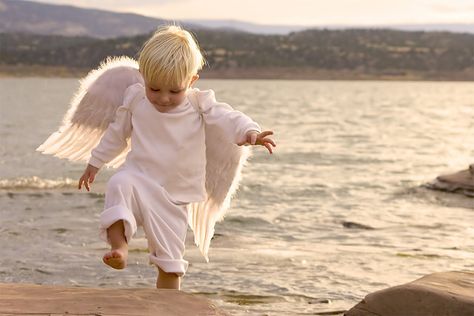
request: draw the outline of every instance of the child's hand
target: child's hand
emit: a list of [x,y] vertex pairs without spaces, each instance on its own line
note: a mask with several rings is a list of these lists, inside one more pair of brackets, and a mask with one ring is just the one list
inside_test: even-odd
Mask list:
[[271,139],[266,136],[273,135],[273,131],[264,131],[260,133],[259,133],[255,131],[249,131],[246,135],[246,139],[238,144],[239,146],[244,145],[260,145],[265,146],[268,150],[271,155],[273,151],[271,146],[276,147],[276,146],[275,142]]
[[79,191],[82,187],[82,185],[83,183],[88,192],[90,189],[89,185],[92,184],[99,169],[89,164],[88,164],[84,172],[79,181],[78,187]]

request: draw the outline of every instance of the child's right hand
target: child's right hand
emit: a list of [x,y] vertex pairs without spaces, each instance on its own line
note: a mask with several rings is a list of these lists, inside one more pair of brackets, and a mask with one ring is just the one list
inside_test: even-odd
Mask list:
[[84,185],[88,192],[90,189],[89,185],[92,184],[99,169],[99,168],[93,166],[89,164],[88,164],[83,174],[79,180],[78,188],[79,190],[82,188],[82,184],[84,184]]

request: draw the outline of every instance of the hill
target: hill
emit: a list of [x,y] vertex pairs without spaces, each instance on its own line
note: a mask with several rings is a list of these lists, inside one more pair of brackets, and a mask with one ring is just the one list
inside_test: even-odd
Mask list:
[[193,19],[185,21],[201,26],[209,28],[232,29],[257,34],[280,34],[282,35],[309,29],[326,29],[333,30],[356,29],[384,29],[410,31],[431,31],[442,32],[444,31],[456,33],[474,33],[474,23],[469,23],[419,24],[400,24],[372,25],[360,26],[336,24],[320,25],[289,25],[267,24],[262,24],[246,22],[235,20],[214,20]]
[[[327,79],[385,79],[474,80],[474,35],[443,32],[409,32],[389,30],[311,30],[292,33],[288,35],[260,35],[231,31],[221,31],[197,29],[195,33],[204,51],[208,64],[204,72],[208,77],[243,78]],[[4,73],[16,67],[42,67],[86,70],[96,66],[101,60],[110,55],[124,55],[136,57],[141,45],[150,34],[131,37],[124,37],[112,39],[98,39],[83,37],[45,36],[29,34],[14,34],[2,33],[0,37],[0,66]]]
[[[21,32],[48,35],[81,36],[87,36],[99,38],[110,38],[124,36],[130,36],[147,33],[155,29],[157,25],[165,23],[173,23],[173,21],[134,14],[127,14],[101,10],[82,8],[65,5],[55,5],[23,0],[0,0],[0,32],[7,33]],[[233,30],[257,34],[274,34],[286,35],[292,32],[296,32],[311,28],[336,30],[358,28],[352,25],[333,25],[319,26],[259,24],[234,20],[184,20],[179,22],[187,27],[228,30]],[[372,25],[364,28],[377,28],[413,31],[447,31],[457,33],[474,33],[474,24],[426,24],[404,25]]]
[[72,6],[60,5],[52,5],[27,1],[13,0],[0,0],[0,31],[5,33],[14,32],[32,33],[46,35],[81,36],[87,36],[101,38],[107,38],[123,36],[131,36],[152,31],[158,25],[171,22],[166,20],[147,17],[135,14],[119,13],[90,9],[84,9]]

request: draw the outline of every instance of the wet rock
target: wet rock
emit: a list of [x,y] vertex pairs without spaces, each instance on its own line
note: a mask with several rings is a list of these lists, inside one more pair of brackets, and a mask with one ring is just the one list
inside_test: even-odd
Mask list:
[[343,227],[350,229],[358,229],[369,230],[373,230],[374,228],[370,226],[363,224],[355,222],[347,221],[343,221],[342,224]]
[[446,272],[430,274],[414,281],[403,285],[393,287],[372,293],[368,295],[358,304],[344,314],[346,316],[454,316],[470,316],[474,315],[474,272],[462,271],[464,272]]
[[308,304],[331,304],[331,300],[330,299],[320,298],[318,299],[312,299],[308,301]]
[[424,186],[430,189],[439,190],[449,192],[458,192],[464,194],[468,196],[474,197],[474,164],[471,164],[468,169],[457,172],[456,173],[438,176],[435,180],[425,185]]

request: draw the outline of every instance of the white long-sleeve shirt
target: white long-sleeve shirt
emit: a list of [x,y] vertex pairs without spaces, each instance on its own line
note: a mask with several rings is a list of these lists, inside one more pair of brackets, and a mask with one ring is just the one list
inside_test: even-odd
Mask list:
[[158,112],[145,96],[145,88],[139,83],[128,88],[124,97],[124,105],[118,108],[115,120],[109,126],[99,144],[92,152],[92,156],[89,163],[98,168],[110,161],[125,149],[127,145],[127,139],[131,137],[131,149],[121,169],[144,174],[159,182],[176,201],[185,202],[193,202],[202,201],[206,195],[204,186],[205,182],[206,159],[204,123],[210,125],[217,125],[227,139],[235,143],[245,140],[246,134],[252,130],[260,132],[260,127],[246,115],[233,109],[229,105],[216,101],[213,90],[200,91],[196,89],[188,93],[195,93],[202,111],[202,116],[192,105],[187,97],[182,103],[168,112],[164,113]]

